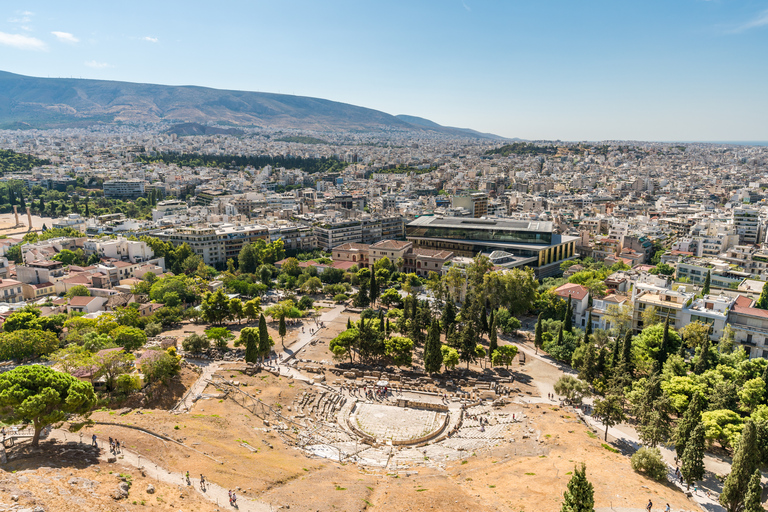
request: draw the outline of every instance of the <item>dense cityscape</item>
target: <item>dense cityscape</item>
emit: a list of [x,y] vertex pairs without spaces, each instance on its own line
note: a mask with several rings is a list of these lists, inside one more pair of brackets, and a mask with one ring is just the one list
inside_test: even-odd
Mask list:
[[232,1],[66,3],[47,0],[13,0],[0,13],[0,512],[337,512],[426,512],[765,512],[768,508],[768,64],[768,6],[763,2],[542,2],[462,0],[456,2]]

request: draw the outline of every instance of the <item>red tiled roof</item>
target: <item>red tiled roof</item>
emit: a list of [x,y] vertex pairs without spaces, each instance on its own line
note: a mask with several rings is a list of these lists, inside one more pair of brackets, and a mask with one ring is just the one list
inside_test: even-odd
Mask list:
[[332,250],[336,250],[349,251],[353,250],[358,251],[367,251],[369,247],[369,244],[355,243],[344,243],[333,248]]
[[356,266],[357,264],[356,262],[342,261],[335,261],[332,265],[333,268],[341,269],[346,271],[347,270],[353,266]]
[[768,310],[759,309],[759,308],[752,307],[753,301],[748,297],[740,295],[736,300],[732,309],[734,313],[742,314],[755,317],[768,318]]
[[576,300],[582,300],[588,295],[589,291],[588,289],[581,285],[570,283],[566,283],[555,290],[555,293],[559,296],[565,298],[571,297]]
[[70,299],[69,305],[74,306],[85,306],[97,298],[88,296],[75,296]]
[[412,242],[391,240],[382,240],[372,245],[370,248],[399,250],[412,244]]

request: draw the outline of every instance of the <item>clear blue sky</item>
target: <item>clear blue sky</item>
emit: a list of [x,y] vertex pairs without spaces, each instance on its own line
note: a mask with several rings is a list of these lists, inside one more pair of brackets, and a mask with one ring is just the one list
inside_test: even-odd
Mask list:
[[412,114],[446,125],[467,127],[511,137],[580,140],[618,139],[659,140],[768,140],[768,0],[581,0],[404,0],[144,1],[37,1],[5,0],[0,11],[0,70],[36,76],[65,76],[275,92],[320,97],[378,109],[393,114]]

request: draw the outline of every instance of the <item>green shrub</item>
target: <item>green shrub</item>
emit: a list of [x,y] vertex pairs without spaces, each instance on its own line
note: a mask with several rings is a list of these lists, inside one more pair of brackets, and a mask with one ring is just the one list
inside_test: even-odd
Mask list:
[[123,374],[118,377],[116,381],[116,391],[123,394],[129,394],[141,388],[141,381],[139,377],[126,374]]
[[350,298],[345,294],[338,294],[333,297],[334,302],[339,303],[345,302]]
[[631,466],[634,471],[641,473],[655,480],[660,481],[666,477],[667,473],[667,465],[663,460],[660,450],[656,448],[641,447],[631,458]]
[[185,352],[194,353],[198,353],[210,348],[210,340],[206,336],[197,334],[193,334],[182,341],[182,346]]
[[149,322],[145,328],[145,332],[148,337],[153,337],[159,335],[162,331],[162,324],[154,322]]
[[304,296],[299,300],[298,307],[302,311],[313,308],[313,299],[308,296]]

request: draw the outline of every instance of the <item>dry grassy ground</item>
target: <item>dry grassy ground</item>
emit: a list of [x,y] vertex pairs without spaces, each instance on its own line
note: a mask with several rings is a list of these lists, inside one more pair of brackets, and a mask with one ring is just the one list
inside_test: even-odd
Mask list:
[[[11,451],[20,457],[11,461],[0,470],[0,510],[11,510],[15,504],[25,510],[44,510],[48,512],[81,511],[103,512],[151,510],[174,512],[181,510],[192,512],[212,512],[219,509],[194,492],[179,486],[165,484],[143,476],[139,470],[116,463],[99,462],[96,457],[81,454],[72,458],[61,455],[62,443],[42,442],[40,450],[32,450],[19,445]],[[121,476],[132,483],[127,497],[116,500],[111,495],[122,481]],[[150,484],[156,489],[151,495],[147,490]]]
[[[514,432],[515,441],[503,443],[461,461],[452,462],[444,469],[417,467],[411,475],[366,471],[353,464],[340,464],[331,460],[308,458],[300,451],[283,443],[281,437],[246,410],[231,401],[213,398],[198,401],[190,414],[172,415],[163,410],[135,411],[123,416],[100,411],[92,416],[96,421],[120,422],[144,427],[182,441],[185,445],[216,459],[127,428],[99,425],[92,429],[103,439],[110,435],[119,439],[131,449],[174,471],[205,474],[208,479],[227,488],[240,487],[243,495],[258,498],[274,505],[290,505],[292,511],[385,509],[406,511],[437,508],[449,511],[469,510],[558,511],[573,465],[584,462],[595,488],[596,506],[642,507],[650,496],[656,503],[670,503],[674,509],[692,508],[687,499],[671,487],[651,481],[631,470],[628,457],[610,451],[569,411],[551,406],[524,405],[531,424],[539,431],[541,443],[523,439]],[[285,406],[308,387],[304,383],[266,374],[250,377],[231,371],[222,371],[221,376],[245,383],[244,389],[269,404]],[[205,393],[214,394],[219,392],[210,386]],[[257,450],[252,452],[243,442]]]

